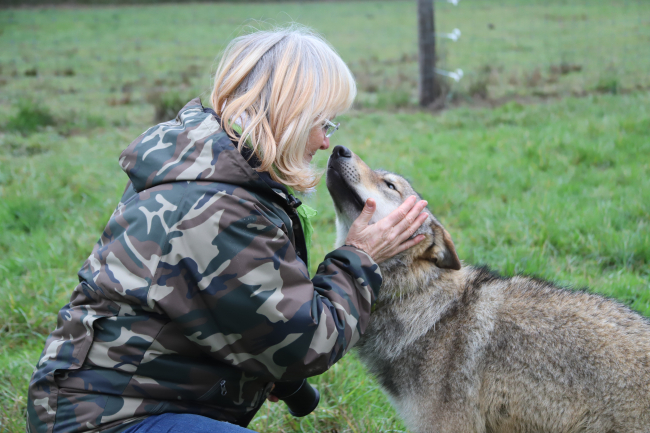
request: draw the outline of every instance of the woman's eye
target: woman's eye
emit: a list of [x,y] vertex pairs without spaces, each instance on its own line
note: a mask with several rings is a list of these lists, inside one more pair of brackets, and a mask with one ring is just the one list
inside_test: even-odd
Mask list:
[[387,181],[385,181],[386,184],[389,189],[396,190],[396,189],[395,185]]

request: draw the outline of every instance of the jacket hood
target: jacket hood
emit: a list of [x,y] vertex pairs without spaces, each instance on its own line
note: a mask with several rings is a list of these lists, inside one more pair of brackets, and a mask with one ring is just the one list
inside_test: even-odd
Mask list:
[[129,177],[137,192],[165,183],[184,181],[208,181],[221,182],[244,187],[249,190],[273,188],[286,191],[283,185],[273,182],[276,185],[269,185],[253,168],[234,146],[230,138],[223,130],[218,119],[212,110],[203,107],[199,98],[195,98],[188,103],[173,120],[156,125],[145,132],[129,145],[120,156],[120,165]]

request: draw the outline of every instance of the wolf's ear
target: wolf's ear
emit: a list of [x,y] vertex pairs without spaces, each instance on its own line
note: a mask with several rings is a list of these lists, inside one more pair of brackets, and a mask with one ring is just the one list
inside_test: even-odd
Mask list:
[[433,241],[428,250],[429,258],[437,267],[446,269],[461,270],[461,264],[456,252],[452,239],[448,232],[440,225],[434,222],[431,227],[434,237]]

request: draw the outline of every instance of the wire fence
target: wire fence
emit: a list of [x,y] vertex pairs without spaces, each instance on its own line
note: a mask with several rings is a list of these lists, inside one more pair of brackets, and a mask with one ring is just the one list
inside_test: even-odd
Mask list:
[[539,95],[578,94],[594,90],[614,92],[648,87],[650,83],[650,3],[639,1],[592,1],[556,1],[540,2],[520,1],[502,2],[497,8],[485,2],[464,2],[454,9],[442,12],[440,22],[459,22],[458,26],[467,29],[456,43],[448,46],[446,63],[459,65],[472,72],[470,78],[476,92],[486,81],[488,93],[496,97],[520,91],[522,86]]
[[[619,1],[592,0],[562,1],[502,0],[498,1],[462,0],[456,2],[436,1],[436,28],[438,59],[438,74],[448,84],[448,100],[474,101],[487,100],[495,101],[521,97],[547,97],[579,96],[597,92],[617,93],[650,89],[650,2],[629,0]],[[361,84],[363,104],[381,103],[381,96],[372,96],[374,89],[382,89],[393,94],[393,101],[400,105],[412,104],[416,98],[414,90],[417,76],[417,55],[414,47],[405,52],[397,62],[400,66],[391,71],[390,62],[377,57],[367,59],[354,66]]]
[[[418,106],[418,68],[416,0],[400,1],[323,1],[243,3],[233,2],[116,6],[19,9],[0,9],[0,119],[11,115],[11,104],[25,96],[48,101],[53,107],[100,100],[111,106],[136,106],[140,104],[165,104],[209,91],[215,57],[229,40],[250,26],[296,22],[312,27],[332,43],[355,74],[359,90],[356,107],[378,109]],[[447,103],[499,102],[515,98],[542,98],[586,95],[599,92],[618,93],[650,89],[650,4],[647,0],[436,0],[435,5],[439,76],[447,85]],[[162,105],[159,110],[176,109]]]

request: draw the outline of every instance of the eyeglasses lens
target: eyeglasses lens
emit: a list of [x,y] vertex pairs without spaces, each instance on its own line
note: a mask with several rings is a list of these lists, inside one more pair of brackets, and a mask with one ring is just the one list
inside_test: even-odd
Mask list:
[[340,124],[335,124],[337,125],[326,125],[325,130],[325,137],[328,138],[332,136],[337,130]]

